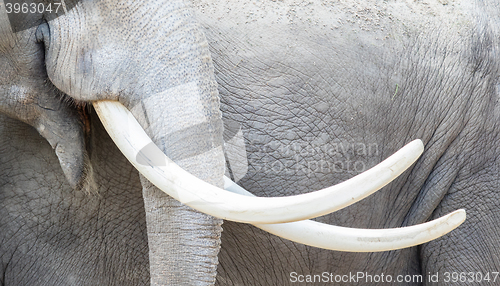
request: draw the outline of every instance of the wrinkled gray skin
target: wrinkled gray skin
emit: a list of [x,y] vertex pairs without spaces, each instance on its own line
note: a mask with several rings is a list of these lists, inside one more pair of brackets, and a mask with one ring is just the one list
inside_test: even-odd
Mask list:
[[[379,162],[410,141],[421,137],[426,151],[415,165],[384,189],[345,210],[317,219],[326,223],[351,227],[387,228],[418,224],[460,208],[468,210],[465,224],[444,237],[421,246],[383,253],[347,253],[322,250],[292,243],[244,224],[224,222],[219,252],[220,220],[201,215],[177,204],[143,181],[114,146],[91,109],[59,100],[61,96],[83,102],[99,99],[117,99],[133,110],[148,97],[189,81],[162,71],[182,70],[202,86],[209,122],[171,135],[165,133],[176,128],[177,113],[192,110],[178,105],[161,112],[146,104],[142,110],[157,117],[142,124],[164,151],[192,173],[220,186],[222,175],[217,101],[214,94],[210,65],[177,61],[176,42],[169,41],[171,22],[156,21],[172,14],[154,8],[158,1],[120,12],[103,2],[81,1],[74,12],[49,22],[50,29],[40,27],[15,35],[14,44],[0,37],[0,91],[1,95],[0,145],[0,281],[5,285],[144,285],[148,283],[176,285],[210,285],[215,278],[218,285],[290,285],[290,273],[307,274],[363,272],[389,275],[440,274],[440,284],[447,285],[444,272],[491,272],[500,270],[498,174],[499,105],[499,6],[492,1],[391,2],[387,1],[302,2],[290,1],[244,3],[219,1],[213,3],[197,1],[192,4],[210,45],[220,96],[223,119],[241,126],[245,141],[249,170],[238,183],[259,196],[283,196],[316,190],[343,181]],[[145,24],[164,37],[160,41],[135,27]],[[194,50],[194,59],[206,58],[203,44]],[[187,30],[184,35],[200,35],[198,30]],[[181,137],[197,139],[185,145]],[[19,97],[20,84],[28,91]],[[211,149],[194,143],[209,142]],[[185,150],[189,144],[200,150]],[[493,280],[480,285],[497,285]],[[37,34],[45,46],[36,43]],[[52,36],[49,49],[46,36]],[[98,13],[107,17],[89,17]],[[105,49],[95,43],[106,43]]]
[[[320,274],[324,271],[341,275],[359,272],[393,275],[440,273],[440,283],[444,285],[444,272],[488,272],[500,270],[500,243],[498,239],[500,218],[499,181],[499,120],[500,6],[494,1],[407,1],[285,1],[271,2],[222,1],[197,3],[197,15],[206,30],[216,71],[224,120],[230,119],[240,123],[247,142],[249,171],[238,183],[258,196],[276,196],[303,193],[336,184],[357,174],[352,162],[363,162],[369,169],[411,140],[418,138],[424,141],[425,151],[415,165],[387,187],[355,205],[317,220],[330,224],[362,228],[389,228],[413,225],[437,218],[458,208],[467,209],[467,219],[464,224],[444,237],[418,247],[379,253],[347,253],[321,250],[289,242],[247,225],[225,221],[217,282],[230,285],[286,285],[293,270],[299,274]],[[340,143],[360,148],[377,144],[379,153],[336,150]],[[491,280],[480,285],[499,285]],[[358,285],[351,282],[340,285]]]
[[[155,285],[183,285],[195,280],[197,285],[210,285],[215,281],[222,220],[198,213],[170,198],[144,180],[141,187],[141,178],[118,151],[103,129],[94,112],[80,105],[96,100],[118,100],[138,116],[147,114],[142,124],[159,147],[192,174],[221,187],[225,164],[222,149],[222,122],[212,64],[204,35],[183,1],[111,1],[82,1],[65,15],[34,28],[13,34],[4,7],[0,7],[0,109],[5,115],[0,116],[0,218],[0,285],[145,285],[150,281]],[[198,103],[189,109],[174,105],[183,102]],[[192,128],[191,118],[199,118],[197,128]],[[177,92],[180,86],[189,86],[189,91]],[[150,98],[157,98],[158,104],[151,104]],[[193,140],[188,149],[185,140]]]

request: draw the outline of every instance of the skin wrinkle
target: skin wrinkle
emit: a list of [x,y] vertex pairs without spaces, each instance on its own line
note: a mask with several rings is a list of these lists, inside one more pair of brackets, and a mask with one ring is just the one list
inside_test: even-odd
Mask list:
[[447,110],[449,110],[448,108]]
[[472,110],[474,110],[473,108]]

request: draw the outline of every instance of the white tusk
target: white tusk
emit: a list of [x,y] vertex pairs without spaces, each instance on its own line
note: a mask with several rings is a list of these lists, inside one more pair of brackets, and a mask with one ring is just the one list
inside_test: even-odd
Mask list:
[[[317,217],[336,211],[352,204],[364,198],[378,190],[393,180],[414,163],[423,151],[423,143],[418,139],[409,143],[394,154],[374,167],[342,183],[314,192],[288,197],[250,197],[232,193],[208,184],[185,171],[169,159],[154,144],[134,117],[121,103],[114,101],[100,101],[92,103],[108,133],[120,150],[136,169],[158,188],[177,200],[201,212],[223,219],[248,223],[283,223]],[[140,157],[142,162],[155,162],[158,158],[150,158],[141,150],[147,145],[150,154],[151,146],[157,149],[153,153],[165,156],[166,166],[145,165],[137,162],[135,158]]]
[[[387,251],[405,248],[425,243],[440,237],[455,229],[465,221],[466,213],[462,208],[447,215],[429,222],[407,227],[388,229],[360,229],[335,226],[308,220],[279,224],[253,224],[257,227],[272,234],[302,244],[325,249],[341,251],[360,252],[366,252]],[[226,190],[240,194],[250,196],[255,196],[233,182],[229,178],[224,177]]]

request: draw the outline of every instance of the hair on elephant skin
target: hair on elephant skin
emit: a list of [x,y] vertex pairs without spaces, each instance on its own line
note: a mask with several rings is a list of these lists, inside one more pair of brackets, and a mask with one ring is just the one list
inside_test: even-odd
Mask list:
[[[0,285],[349,285],[498,285],[500,281],[500,203],[499,197],[500,124],[500,4],[493,0],[385,1],[249,1],[120,0],[42,1],[35,6],[7,0],[0,3]],[[205,186],[196,190],[204,199],[198,200],[174,186],[193,186],[197,179],[172,174],[166,191],[139,168],[148,165],[151,173],[176,169],[168,158],[196,177],[216,187],[224,187],[224,174],[257,197],[284,197],[308,193],[335,185],[366,172],[414,139],[422,139],[424,153],[402,174],[377,192],[356,203],[324,216],[302,216],[324,224],[357,229],[392,229],[424,224],[458,209],[465,209],[468,217],[457,229],[426,243],[389,251],[348,252],[311,247],[276,236],[250,224],[259,213],[249,211],[254,198],[238,201],[242,209],[226,211],[227,215],[213,216],[202,211],[206,209],[227,210]],[[153,142],[143,144],[130,159],[117,141],[101,113],[108,102],[120,103],[130,112]],[[135,130],[129,118],[118,123],[125,130]],[[249,215],[246,224],[231,216],[239,212]],[[370,239],[362,234],[355,243],[362,244]],[[293,219],[276,219],[275,224]],[[128,139],[140,138],[134,132]]]

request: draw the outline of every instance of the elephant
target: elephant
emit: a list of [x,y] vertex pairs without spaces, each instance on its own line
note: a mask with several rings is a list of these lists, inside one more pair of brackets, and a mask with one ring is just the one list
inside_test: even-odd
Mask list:
[[[290,285],[298,283],[335,283],[371,285],[395,281],[405,285],[496,284],[500,262],[497,223],[500,219],[495,192],[497,185],[499,68],[498,53],[500,5],[490,0],[416,2],[412,1],[281,1],[242,3],[238,1],[169,1],[83,0],[70,3],[60,15],[33,15],[32,24],[19,27],[9,14],[6,0],[0,10],[0,281],[2,285]],[[285,227],[313,217],[316,223],[360,229],[352,243],[356,246],[384,237],[369,238],[370,229],[390,229],[388,233],[401,233],[402,227],[423,226],[457,209],[467,209],[467,219],[447,236],[428,238],[425,244],[387,251],[343,252],[304,245],[269,233],[271,227]],[[228,189],[245,192],[224,179],[224,174],[258,198],[246,197],[219,190],[229,183]],[[357,194],[360,177],[371,192]],[[152,138],[133,145],[139,131]],[[460,217],[450,229],[463,222],[463,211],[456,212]],[[333,184],[344,193],[327,192]],[[394,236],[387,236],[388,244],[395,244]],[[425,236],[431,231],[419,228]]]

